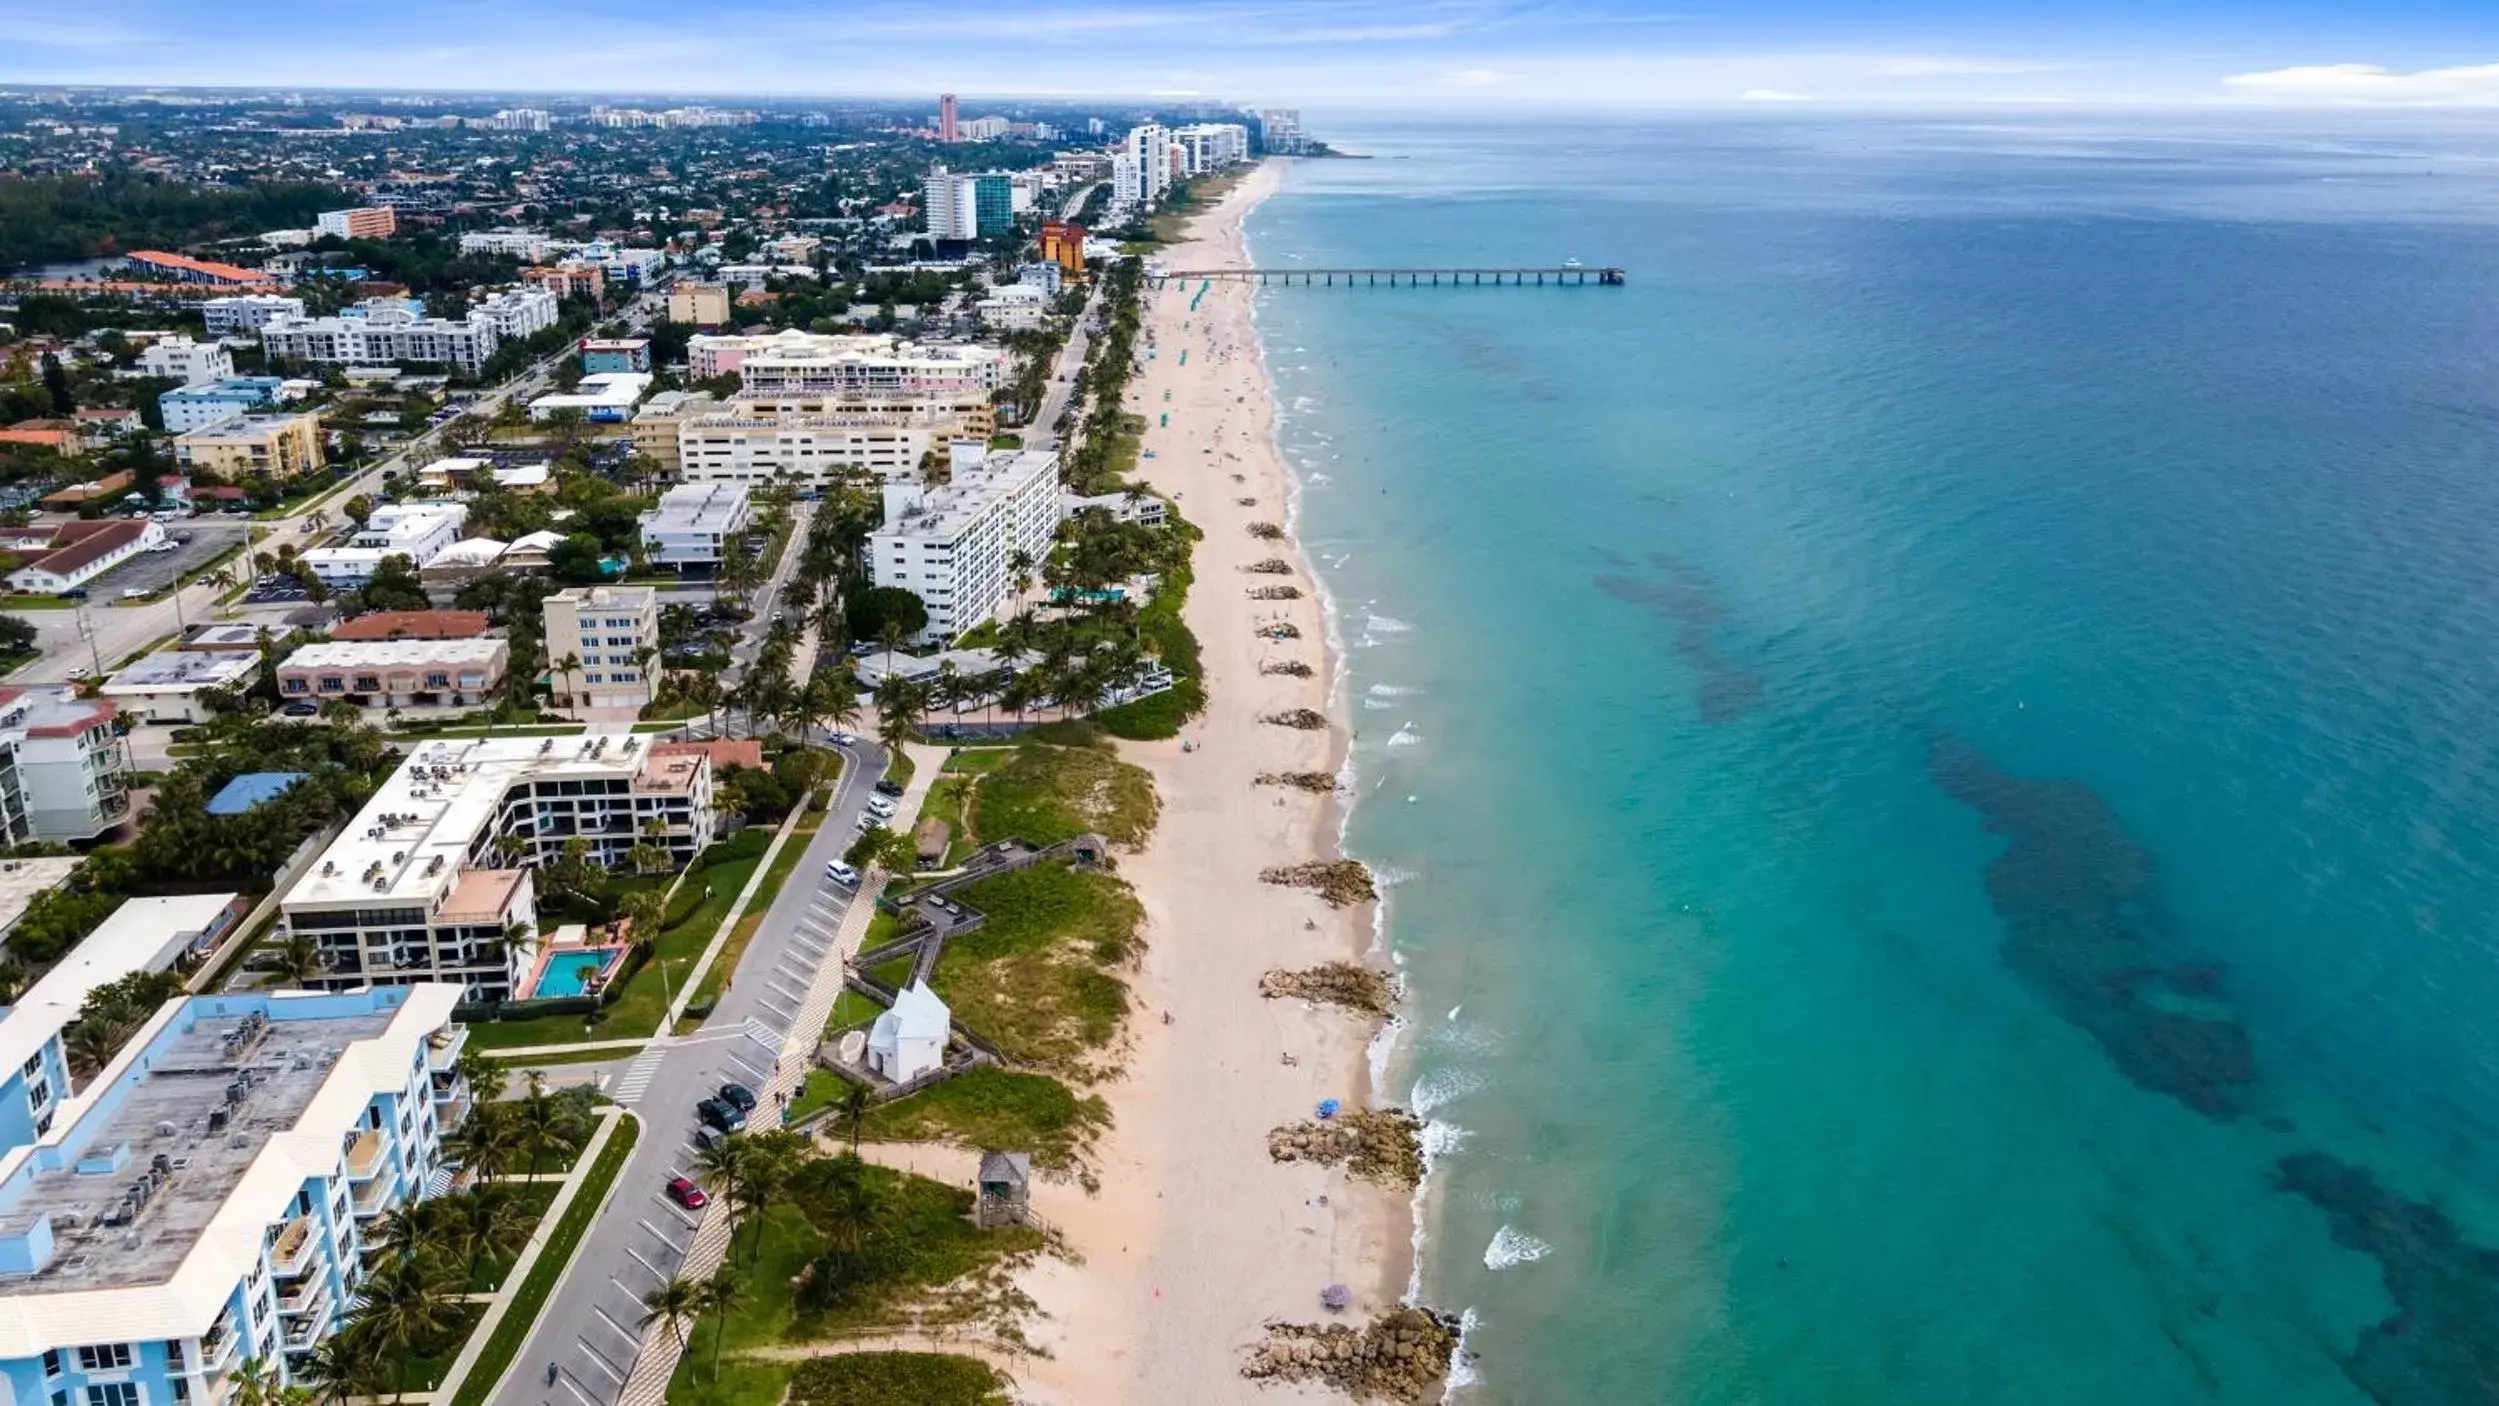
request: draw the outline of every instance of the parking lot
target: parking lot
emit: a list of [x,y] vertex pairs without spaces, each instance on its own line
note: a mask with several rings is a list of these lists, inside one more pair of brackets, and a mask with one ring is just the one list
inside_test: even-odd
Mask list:
[[245,604],[285,604],[300,603],[307,600],[307,594],[300,579],[292,575],[265,574],[255,581],[243,598]]
[[192,539],[170,551],[144,551],[88,582],[86,588],[94,601],[102,603],[122,598],[126,590],[152,594],[170,585],[179,577],[197,569],[228,548],[243,541],[248,529],[244,522],[207,518],[178,519],[165,525],[169,537],[188,536]]

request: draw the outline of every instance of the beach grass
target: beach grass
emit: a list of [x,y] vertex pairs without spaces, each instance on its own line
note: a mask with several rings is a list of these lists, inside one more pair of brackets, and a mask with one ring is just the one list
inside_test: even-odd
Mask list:
[[1029,1151],[1037,1165],[1052,1171],[1076,1168],[1110,1120],[1109,1106],[1098,1096],[1078,1095],[1063,1082],[1045,1075],[984,1066],[872,1110],[863,1128],[863,1139],[875,1141],[945,1141],[978,1148],[1015,1148]]
[[1007,1380],[997,1369],[977,1359],[954,1354],[896,1351],[839,1354],[805,1361],[791,1374],[788,1400],[795,1406],[1008,1406]]
[[1151,777],[1143,769],[1122,761],[1107,748],[1026,743],[1014,749],[1010,759],[994,767],[975,788],[969,821],[974,832],[988,840],[1015,838],[1046,847],[1094,831],[1123,846],[1142,845],[1160,810]]
[[959,891],[957,898],[986,917],[984,925],[948,940],[930,983],[964,1024],[994,1040],[1015,1062],[1089,1083],[1107,1073],[1092,1057],[1111,1043],[1129,1007],[1127,986],[1112,970],[1132,960],[1143,919],[1143,908],[1124,884],[1108,875],[1048,862],[980,881]]
[[[868,1165],[860,1168],[876,1209],[867,1242],[843,1267],[828,1301],[811,1307],[800,1302],[799,1285],[810,1264],[826,1253],[830,1239],[790,1197],[764,1208],[760,1225],[746,1223],[733,1240],[723,1269],[740,1277],[746,1293],[726,1315],[706,1315],[693,1323],[688,1346],[666,1395],[672,1406],[747,1406],[779,1397],[754,1394],[759,1387],[785,1378],[791,1364],[780,1364],[780,1373],[753,1371],[773,1364],[738,1357],[744,1350],[876,1332],[977,1311],[975,1294],[938,1302],[934,1294],[1041,1246],[1040,1233],[1020,1226],[982,1231],[970,1224],[971,1192],[899,1171]],[[722,1358],[718,1375],[711,1368],[716,1344]]]

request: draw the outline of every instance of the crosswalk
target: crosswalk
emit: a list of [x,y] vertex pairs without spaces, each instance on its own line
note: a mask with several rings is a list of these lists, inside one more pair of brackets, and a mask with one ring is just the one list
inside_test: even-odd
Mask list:
[[644,1094],[665,1058],[670,1041],[655,1040],[633,1058],[607,1095],[618,1104],[630,1107]]

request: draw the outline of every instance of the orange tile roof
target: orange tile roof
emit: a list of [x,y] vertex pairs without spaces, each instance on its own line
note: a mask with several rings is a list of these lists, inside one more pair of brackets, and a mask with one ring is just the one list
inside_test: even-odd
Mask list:
[[485,612],[452,610],[377,611],[342,623],[329,633],[332,641],[350,641],[404,639],[463,639],[483,636],[491,624]]
[[142,250],[128,256],[133,263],[199,274],[209,280],[223,283],[256,284],[275,283],[277,279],[267,273],[230,264],[194,259],[184,255],[162,251]]

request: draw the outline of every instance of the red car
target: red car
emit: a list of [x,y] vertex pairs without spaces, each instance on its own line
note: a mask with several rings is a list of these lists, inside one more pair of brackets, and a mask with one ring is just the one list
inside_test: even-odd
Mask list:
[[680,1176],[671,1178],[666,1187],[666,1194],[681,1206],[690,1209],[700,1209],[708,1205],[708,1197],[705,1191],[687,1178]]

